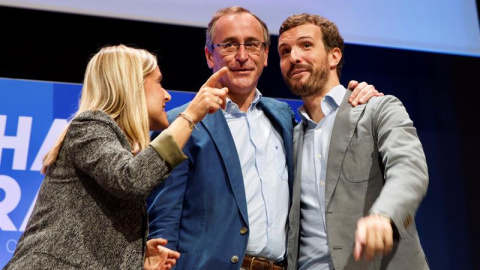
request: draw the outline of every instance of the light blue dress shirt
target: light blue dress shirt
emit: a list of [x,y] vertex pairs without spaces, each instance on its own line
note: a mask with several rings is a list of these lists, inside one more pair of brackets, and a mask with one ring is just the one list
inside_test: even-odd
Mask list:
[[243,176],[246,196],[250,234],[247,247],[246,255],[265,257],[271,260],[283,260],[286,248],[286,223],[288,212],[289,193],[288,176],[284,145],[282,137],[275,129],[258,105],[262,95],[257,89],[252,103],[246,112],[242,112],[237,105],[228,98],[224,114],[233,137],[241,165]]
[[328,92],[321,102],[321,109],[325,116],[319,123],[314,122],[308,115],[303,105],[298,110],[299,114],[303,122],[306,123],[301,163],[297,165],[301,170],[301,223],[299,257],[298,265],[300,270],[314,269],[317,270],[324,270],[333,269],[327,241],[325,215],[325,197],[326,169],[328,158],[328,150],[336,115],[339,107],[347,90],[342,85],[338,85]]

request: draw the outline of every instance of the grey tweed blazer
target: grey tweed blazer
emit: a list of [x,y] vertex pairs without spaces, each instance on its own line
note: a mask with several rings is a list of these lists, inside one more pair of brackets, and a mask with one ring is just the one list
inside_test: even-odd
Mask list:
[[57,160],[49,169],[41,186],[35,206],[25,231],[20,239],[13,257],[4,269],[143,269],[145,245],[148,228],[145,201],[151,190],[170,174],[171,169],[152,146],[133,157],[127,138],[117,124],[105,112],[84,112],[76,117],[71,123]]

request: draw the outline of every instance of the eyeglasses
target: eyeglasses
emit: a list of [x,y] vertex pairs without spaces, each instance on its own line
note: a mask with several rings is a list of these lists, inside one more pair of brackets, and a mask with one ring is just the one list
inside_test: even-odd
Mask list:
[[266,46],[266,42],[256,41],[247,41],[249,42],[241,43],[230,42],[213,44],[212,48],[218,47],[221,54],[231,54],[236,52],[240,46],[240,45],[244,45],[245,50],[250,54],[260,54],[261,49]]

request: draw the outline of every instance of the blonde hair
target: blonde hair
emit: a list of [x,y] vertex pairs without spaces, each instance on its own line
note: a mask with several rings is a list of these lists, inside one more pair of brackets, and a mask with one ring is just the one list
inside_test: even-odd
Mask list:
[[[144,80],[158,65],[156,57],[148,51],[122,45],[104,47],[92,57],[87,66],[78,109],[74,116],[86,111],[102,111],[108,114],[119,126],[125,134],[134,154],[146,148],[150,142],[149,131],[148,114],[144,89]],[[56,161],[59,150],[64,140],[68,127],[67,127],[60,136],[56,143],[44,158],[44,166],[41,172],[45,173],[47,167],[51,165]]]

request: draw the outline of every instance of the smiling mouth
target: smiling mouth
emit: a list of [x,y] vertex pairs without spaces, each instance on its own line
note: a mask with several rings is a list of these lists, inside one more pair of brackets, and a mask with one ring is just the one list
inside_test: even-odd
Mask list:
[[239,65],[241,66],[237,66],[229,67],[229,70],[232,72],[246,72],[253,71],[254,69],[254,67],[248,67],[245,65]]
[[297,77],[303,74],[303,73],[310,72],[306,69],[297,69],[293,70],[288,73],[288,77],[291,78]]
[[232,69],[231,71],[235,73],[244,73],[254,71],[251,69]]

